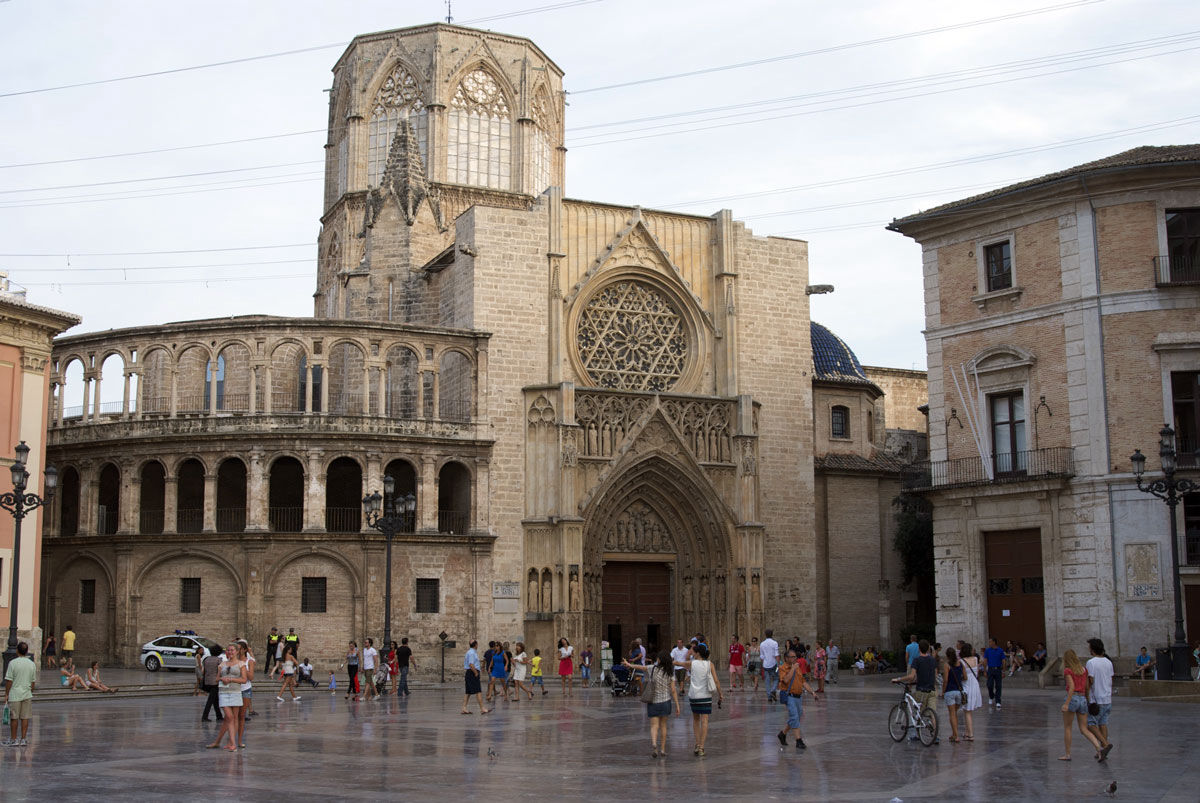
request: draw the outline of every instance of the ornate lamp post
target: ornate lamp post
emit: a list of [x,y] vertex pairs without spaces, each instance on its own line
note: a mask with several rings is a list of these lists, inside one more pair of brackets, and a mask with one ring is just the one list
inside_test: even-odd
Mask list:
[[45,504],[47,499],[52,495],[57,481],[57,470],[50,466],[45,469],[46,498],[25,491],[30,476],[26,468],[30,447],[22,440],[16,448],[16,461],[11,465],[12,492],[0,495],[0,506],[11,512],[15,519],[10,604],[10,622],[6,649],[3,655],[4,669],[17,655],[17,604],[18,600],[21,534],[22,519],[31,511]]
[[1130,458],[1138,489],[1164,500],[1169,508],[1170,536],[1172,560],[1175,624],[1174,643],[1171,647],[1172,680],[1191,680],[1188,647],[1185,636],[1179,553],[1176,518],[1176,509],[1181,495],[1200,490],[1200,484],[1187,479],[1175,478],[1176,462],[1175,433],[1170,425],[1165,425],[1160,432],[1160,456],[1163,478],[1143,486],[1142,479],[1145,468],[1146,458],[1138,448]]
[[385,612],[383,651],[387,649],[391,642],[392,575],[392,542],[396,532],[413,532],[416,498],[411,492],[398,499],[394,496],[395,486],[395,479],[386,473],[383,479],[384,493],[382,497],[378,491],[364,496],[362,501],[368,526],[383,533],[386,539]]

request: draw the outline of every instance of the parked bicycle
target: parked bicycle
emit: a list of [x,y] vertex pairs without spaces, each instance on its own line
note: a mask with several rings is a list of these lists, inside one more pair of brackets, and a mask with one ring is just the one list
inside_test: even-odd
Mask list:
[[912,684],[904,683],[900,702],[893,706],[888,717],[888,730],[892,739],[897,742],[903,741],[910,729],[915,730],[922,744],[930,747],[937,739],[938,726],[936,714],[932,709],[922,711],[921,706],[911,694]]

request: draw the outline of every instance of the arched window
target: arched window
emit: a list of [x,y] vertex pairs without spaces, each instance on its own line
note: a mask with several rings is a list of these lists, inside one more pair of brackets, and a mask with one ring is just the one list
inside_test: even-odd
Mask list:
[[98,492],[99,510],[97,524],[97,535],[116,534],[120,524],[120,473],[117,467],[111,463],[106,463],[100,472]]
[[850,439],[850,417],[848,407],[838,405],[833,407],[831,411],[831,437],[841,439]]
[[466,422],[471,420],[473,391],[473,366],[470,360],[460,352],[448,351],[441,357],[438,418],[444,421]]
[[245,465],[239,458],[228,458],[220,463],[217,474],[216,503],[216,524],[218,532],[229,533],[244,532],[246,522],[247,474]]
[[165,470],[162,464],[157,461],[150,461],[142,465],[139,500],[139,534],[161,534],[164,530],[165,486]]
[[533,122],[528,142],[528,163],[532,194],[539,195],[550,186],[552,171],[552,137],[551,133],[554,129],[553,120],[549,98],[544,89],[540,88],[534,97],[532,105],[532,116]]
[[198,459],[190,458],[179,465],[177,481],[177,532],[182,533],[199,533],[203,531],[205,494],[205,469]]
[[60,499],[60,536],[72,536],[77,535],[79,530],[80,496],[81,484],[79,475],[76,469],[68,466],[63,471],[59,479],[58,495]]
[[303,467],[297,459],[285,456],[277,459],[270,467],[268,493],[268,519],[271,530],[275,532],[300,532],[303,528],[303,519],[305,488],[305,479]]
[[497,80],[482,67],[478,67],[463,78],[457,88],[450,105],[447,153],[449,181],[508,190],[511,186],[511,114],[508,102]]
[[385,168],[389,149],[398,123],[402,119],[408,119],[412,124],[416,135],[423,165],[426,160],[427,127],[425,106],[421,92],[416,80],[402,65],[397,65],[380,88],[374,100],[369,127],[368,182],[370,186],[377,186]]
[[339,457],[330,464],[326,477],[326,497],[325,502],[326,528],[327,532],[358,532],[361,528],[363,486],[361,468],[355,460],[347,457]]
[[439,472],[438,483],[438,524],[439,532],[464,533],[468,531],[471,519],[471,477],[466,467],[460,463],[451,461],[445,464]]

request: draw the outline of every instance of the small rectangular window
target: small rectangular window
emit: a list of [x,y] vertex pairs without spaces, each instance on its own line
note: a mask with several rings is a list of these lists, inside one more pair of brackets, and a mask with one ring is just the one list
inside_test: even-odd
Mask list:
[[303,577],[301,589],[301,613],[327,613],[326,601],[327,581],[326,577]]
[[180,613],[200,613],[201,609],[201,578],[181,578],[181,594]]
[[850,437],[849,428],[849,409],[843,406],[833,406],[831,413],[831,437],[836,438],[845,439]]
[[440,605],[440,594],[439,587],[441,582],[437,579],[416,579],[416,613],[439,613]]
[[80,584],[80,600],[79,613],[84,614],[95,614],[95,595],[96,583],[95,579],[81,579]]
[[1005,241],[985,246],[985,259],[987,291],[991,292],[1010,288],[1012,284],[1011,247],[1009,241]]

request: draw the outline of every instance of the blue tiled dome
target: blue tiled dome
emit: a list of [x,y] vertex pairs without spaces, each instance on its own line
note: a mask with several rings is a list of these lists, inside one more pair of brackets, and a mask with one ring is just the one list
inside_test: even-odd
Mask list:
[[845,342],[825,327],[815,322],[811,322],[811,346],[813,355],[814,379],[818,381],[863,384],[872,384],[865,374],[857,357]]

